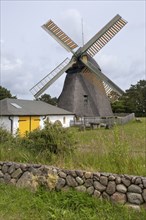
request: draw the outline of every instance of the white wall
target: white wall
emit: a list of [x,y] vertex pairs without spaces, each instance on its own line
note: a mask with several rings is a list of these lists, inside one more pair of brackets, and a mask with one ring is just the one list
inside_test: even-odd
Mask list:
[[20,119],[16,116],[9,116],[11,117],[7,116],[0,116],[0,127],[1,127],[9,131],[10,133],[11,131],[11,125],[12,127],[12,134],[16,134],[17,130],[19,127],[18,120]]
[[74,119],[74,115],[60,115],[58,116],[47,116],[47,118],[48,118],[50,122],[55,123],[56,121],[60,121],[63,127],[70,127],[70,121]]
[[0,127],[1,127],[9,131],[10,133],[11,131],[11,122],[8,117],[4,116],[0,116]]

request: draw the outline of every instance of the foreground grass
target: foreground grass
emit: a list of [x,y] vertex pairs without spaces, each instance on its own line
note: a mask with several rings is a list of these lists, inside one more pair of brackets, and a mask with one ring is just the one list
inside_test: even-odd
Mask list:
[[0,220],[61,220],[95,220],[99,219],[104,220],[146,220],[146,213],[143,209],[139,212],[130,209],[119,205],[113,205],[106,201],[101,201],[88,195],[84,193],[74,191],[62,192],[53,192],[55,191],[49,192],[41,189],[35,193],[31,192],[26,189],[15,188],[14,186],[6,185],[0,185]]
[[115,126],[114,128],[107,130],[103,128],[92,130],[80,131],[76,128],[71,128],[72,132],[74,132],[74,137],[76,141],[76,148],[74,153],[62,154],[57,155],[55,154],[49,154],[45,151],[34,153],[24,147],[17,145],[17,143],[12,145],[10,141],[4,144],[0,142],[0,161],[12,161],[28,163],[38,163],[52,165],[68,169],[82,169],[86,170],[103,172],[122,173],[134,175],[141,175],[146,176],[146,152],[145,154],[146,146],[146,136],[145,138],[146,130],[146,118],[142,118],[142,123],[137,123],[134,121],[122,126]]

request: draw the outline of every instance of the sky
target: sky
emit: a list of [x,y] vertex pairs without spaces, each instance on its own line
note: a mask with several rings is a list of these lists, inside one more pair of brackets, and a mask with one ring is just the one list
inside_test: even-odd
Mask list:
[[[1,33],[0,38],[1,52],[0,61],[1,65],[0,78],[0,85],[11,91],[11,94],[16,96],[20,99],[35,99],[29,90],[33,86],[50,72],[66,58],[71,58],[72,54],[68,52],[46,32],[40,27],[50,19],[54,21],[66,34],[80,46],[83,44],[82,35],[85,43],[89,40],[118,13],[122,18],[128,22],[124,28],[94,56],[103,73],[115,83],[123,90],[129,89],[131,85],[135,85],[140,80],[146,79],[145,66],[145,45],[146,33],[145,29],[146,25],[145,12],[146,4],[145,0],[129,1],[126,0],[118,1],[46,1],[24,0],[26,1],[19,0],[17,1],[9,0],[0,0],[1,16]],[[58,80],[44,92],[54,97],[58,97],[62,90],[64,81],[66,74],[64,73]]]

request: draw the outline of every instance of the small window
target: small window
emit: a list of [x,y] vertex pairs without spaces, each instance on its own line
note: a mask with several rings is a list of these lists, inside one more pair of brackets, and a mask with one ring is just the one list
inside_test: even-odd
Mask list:
[[21,109],[22,107],[15,103],[12,103],[10,104],[16,108]]

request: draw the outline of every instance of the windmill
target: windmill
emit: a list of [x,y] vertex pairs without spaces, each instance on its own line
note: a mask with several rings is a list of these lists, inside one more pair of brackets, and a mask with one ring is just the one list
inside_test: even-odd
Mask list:
[[69,37],[51,20],[50,20],[41,27],[47,32],[59,43],[68,51],[74,53],[71,59],[67,58],[33,87],[30,90],[36,99],[50,86],[65,72],[67,73],[64,84],[63,89],[59,97],[58,106],[74,113],[78,116],[111,116],[113,115],[108,97],[109,94],[114,91],[119,95],[123,95],[123,91],[112,81],[102,72],[97,62],[93,59],[94,55],[100,51],[125,25],[127,22],[119,15],[117,15],[109,22],[94,36],[84,45],[73,51],[79,46]]

